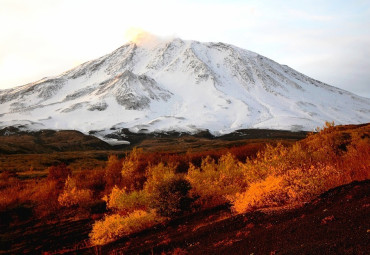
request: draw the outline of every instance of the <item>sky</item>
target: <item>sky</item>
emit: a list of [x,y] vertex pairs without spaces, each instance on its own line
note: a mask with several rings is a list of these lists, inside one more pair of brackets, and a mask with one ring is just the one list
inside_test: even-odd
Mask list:
[[133,1],[114,0],[0,0],[0,90],[36,81],[44,77],[57,75],[78,65],[109,53],[129,41],[128,31],[134,29],[142,29],[156,35],[163,36],[179,37],[183,39],[207,42],[223,42],[256,52],[281,64],[285,64],[315,79],[352,92],[358,95],[370,98],[370,0],[257,0],[253,1],[245,0],[137,0]]

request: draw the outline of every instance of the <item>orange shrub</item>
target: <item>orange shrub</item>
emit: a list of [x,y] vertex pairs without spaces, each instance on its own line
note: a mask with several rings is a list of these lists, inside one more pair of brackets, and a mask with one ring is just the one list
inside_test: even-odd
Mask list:
[[347,182],[351,181],[351,179],[360,180],[366,179],[370,179],[370,134],[360,134],[356,133],[352,135],[354,142],[347,146],[347,153],[343,156],[343,160],[341,166],[348,174],[347,178],[349,178]]
[[233,205],[233,208],[236,212],[241,213],[263,207],[281,206],[287,204],[298,204],[311,199],[322,192],[333,187],[340,185],[341,176],[335,167],[328,165],[321,165],[313,166],[307,169],[295,168],[285,171],[285,173],[280,175],[270,175],[265,179],[251,183],[245,192],[239,193],[234,196],[228,196]]
[[287,191],[283,183],[284,181],[283,177],[269,176],[264,180],[252,183],[245,192],[241,193],[237,193],[234,197],[230,196],[229,197],[233,205],[233,209],[238,213],[242,213],[250,210],[262,207],[276,206],[284,203],[288,200],[288,196]]
[[6,209],[14,206],[19,203],[26,202],[24,201],[29,201],[31,190],[29,189],[29,185],[25,185],[17,184],[19,185],[9,186],[0,190],[0,210],[6,210]]
[[109,156],[109,157],[104,170],[104,178],[106,185],[105,189],[109,190],[111,189],[116,185],[117,185],[121,184],[122,178],[121,174],[122,168],[122,162],[117,156],[113,155]]
[[92,191],[94,197],[101,197],[101,192],[102,194],[105,190],[106,192],[105,170],[97,168],[98,169],[90,170],[83,170],[82,172],[76,173],[72,176],[75,181],[77,189],[87,189]]
[[148,163],[144,160],[143,159],[144,155],[143,154],[143,150],[141,149],[134,148],[129,154],[128,153],[124,159],[123,159],[121,172],[122,184],[127,190],[133,190],[142,188],[142,185],[145,179],[144,172],[145,168]]
[[241,164],[247,181],[250,185],[246,190],[237,194],[238,195],[228,197],[233,204],[233,208],[238,212],[243,212],[261,207],[282,205],[289,203],[301,203],[309,200],[328,189],[351,182],[355,180],[362,180],[370,178],[370,152],[369,129],[367,126],[349,130],[344,127],[335,127],[329,123],[319,134],[315,134],[302,141],[297,143],[291,147],[285,147],[279,144],[275,147],[267,146],[265,151],[258,154],[255,160],[248,160],[245,164]]
[[64,182],[67,178],[68,176],[72,174],[72,172],[70,168],[69,168],[64,164],[59,164],[61,165],[52,166],[47,169],[48,173],[49,173],[48,178],[51,180],[55,180],[59,182]]

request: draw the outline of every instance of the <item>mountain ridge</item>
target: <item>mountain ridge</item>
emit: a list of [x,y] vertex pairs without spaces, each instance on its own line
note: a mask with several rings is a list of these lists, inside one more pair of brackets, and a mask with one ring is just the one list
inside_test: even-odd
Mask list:
[[364,98],[313,79],[286,66],[253,52],[226,43],[203,43],[176,38],[169,40],[152,40],[141,43],[130,42],[120,47],[113,52],[69,70],[59,75],[10,89],[0,91],[0,127],[15,125],[23,125],[28,129],[74,129],[87,133],[94,130],[97,136],[104,137],[118,129],[127,128],[134,132],[150,132],[174,130],[193,133],[202,130],[208,130],[215,135],[229,133],[238,129],[259,128],[312,131],[315,127],[323,125],[325,121],[334,121],[338,124],[356,124],[369,122],[370,110],[370,99]]

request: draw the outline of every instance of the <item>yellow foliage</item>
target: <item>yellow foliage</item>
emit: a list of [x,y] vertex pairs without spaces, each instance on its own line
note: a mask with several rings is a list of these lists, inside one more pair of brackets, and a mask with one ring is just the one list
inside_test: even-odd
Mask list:
[[131,212],[138,209],[145,209],[147,206],[149,202],[148,201],[148,196],[146,192],[142,190],[138,191],[127,192],[125,189],[119,189],[116,185],[112,190],[111,194],[108,196],[106,196],[102,199],[105,200],[107,204],[107,207],[111,209],[115,209],[125,213]]
[[234,156],[229,153],[220,158],[217,165],[214,160],[209,157],[202,160],[201,168],[197,168],[191,164],[186,177],[190,183],[192,188],[191,193],[194,196],[199,196],[198,202],[204,207],[210,207],[219,205],[228,202],[225,196],[234,194],[240,191],[246,187],[246,181],[244,177],[244,169],[240,166],[240,162],[233,157]]
[[76,205],[83,205],[91,201],[92,199],[92,193],[90,190],[86,189],[78,189],[75,182],[69,175],[65,183],[64,192],[59,195],[58,200],[59,204],[63,206],[68,207]]
[[170,163],[166,165],[164,163],[160,163],[156,165],[149,165],[146,170],[147,181],[144,185],[144,189],[148,194],[155,195],[158,191],[159,186],[163,183],[165,183],[176,177],[176,173],[175,172],[176,168],[175,164]]
[[165,218],[158,216],[154,210],[149,212],[141,210],[137,210],[125,216],[122,216],[118,214],[115,214],[107,216],[102,220],[94,223],[92,231],[89,236],[92,244],[95,245],[103,245],[135,232],[138,232],[151,227],[157,224],[164,222]]
[[122,180],[123,187],[124,187],[128,190],[134,190],[140,187],[141,185],[140,180],[142,179],[143,173],[140,172],[141,164],[140,158],[141,159],[143,153],[143,149],[139,149],[135,148],[128,154],[127,154],[122,163],[122,168],[121,172]]

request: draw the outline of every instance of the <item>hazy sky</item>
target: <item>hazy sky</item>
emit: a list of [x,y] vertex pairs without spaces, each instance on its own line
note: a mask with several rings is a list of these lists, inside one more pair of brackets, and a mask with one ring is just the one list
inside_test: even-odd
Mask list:
[[57,75],[77,65],[109,53],[129,40],[125,37],[126,31],[132,27],[140,28],[161,36],[172,36],[201,41],[219,41],[232,44],[258,53],[274,60],[281,64],[285,64],[313,78],[350,91],[362,96],[370,97],[370,0],[301,0],[297,1],[283,0],[257,1],[207,0],[137,0],[133,1],[111,0],[0,0],[0,89],[21,85],[38,80],[46,76]]

